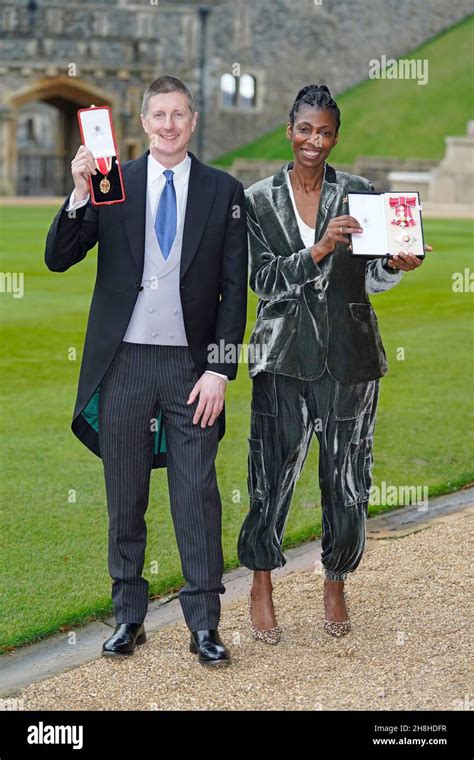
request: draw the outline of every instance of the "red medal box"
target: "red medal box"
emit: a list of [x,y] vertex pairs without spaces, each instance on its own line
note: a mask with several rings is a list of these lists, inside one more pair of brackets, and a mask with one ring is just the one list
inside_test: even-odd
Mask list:
[[97,172],[89,178],[91,201],[93,205],[110,205],[126,201],[122,175],[115,138],[110,108],[106,106],[92,107],[80,109],[77,113],[82,142],[93,154]]
[[425,257],[424,240],[420,198],[417,191],[404,192],[398,191],[381,193],[350,192],[346,195],[350,213],[361,225],[364,233],[352,235],[352,256],[383,257],[390,257],[400,253],[410,253],[421,259]]

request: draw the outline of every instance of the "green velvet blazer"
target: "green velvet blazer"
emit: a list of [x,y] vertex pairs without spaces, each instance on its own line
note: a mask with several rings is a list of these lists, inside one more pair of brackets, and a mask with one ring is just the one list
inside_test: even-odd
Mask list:
[[[316,379],[327,369],[334,378],[344,383],[355,383],[379,378],[387,372],[386,356],[380,335],[376,315],[367,294],[388,290],[401,280],[401,272],[393,273],[386,269],[382,259],[366,259],[352,256],[346,244],[338,244],[333,252],[316,265],[301,238],[287,183],[287,172],[293,167],[291,162],[281,168],[275,175],[255,183],[246,190],[246,208],[248,227],[250,266],[250,286],[259,298],[256,323],[251,336],[248,354],[250,378],[264,370],[308,380]],[[315,242],[321,239],[330,219],[348,213],[346,196],[348,191],[375,191],[372,183],[365,178],[338,171],[326,164],[315,228]]]

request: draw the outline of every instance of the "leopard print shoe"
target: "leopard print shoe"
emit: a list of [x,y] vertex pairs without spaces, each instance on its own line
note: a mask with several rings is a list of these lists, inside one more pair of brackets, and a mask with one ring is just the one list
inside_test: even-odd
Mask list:
[[264,630],[257,629],[253,624],[252,619],[252,605],[251,592],[249,592],[248,600],[250,623],[251,623],[250,627],[251,633],[255,640],[270,645],[277,645],[281,640],[282,630],[280,626],[277,626],[270,629]]
[[352,629],[351,623],[349,620],[341,622],[339,622],[324,620],[324,630],[328,633],[334,637],[339,638],[349,633]]
[[[325,617],[324,622],[324,631],[326,632],[334,637],[339,638],[343,636],[348,634],[352,629],[351,623],[349,619],[341,622],[327,620]],[[342,592],[346,606],[346,610],[349,616],[349,611],[347,608],[347,601],[344,589]]]

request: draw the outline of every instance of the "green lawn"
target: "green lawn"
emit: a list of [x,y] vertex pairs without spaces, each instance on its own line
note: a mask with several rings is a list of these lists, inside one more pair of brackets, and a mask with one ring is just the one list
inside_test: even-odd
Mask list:
[[[467,121],[473,118],[472,105],[472,82],[474,78],[474,16],[471,16],[423,45],[399,58],[415,58],[428,61],[428,84],[419,86],[414,79],[369,79],[337,96],[342,119],[339,142],[331,154],[331,163],[351,163],[359,156],[396,156],[402,158],[418,158],[441,159],[445,151],[445,135],[465,135]],[[224,166],[232,164],[235,158],[288,161],[292,158],[291,148],[283,125],[252,142],[216,159],[215,163]],[[292,103],[288,103],[288,113]]]
[[[56,208],[0,208],[2,231],[2,271],[25,272],[25,297],[14,299],[10,293],[1,293],[3,362],[2,383],[2,576],[3,594],[0,619],[0,639],[3,648],[25,643],[69,625],[110,613],[110,581],[107,570],[107,527],[105,495],[101,462],[76,440],[69,427],[75,396],[80,357],[95,272],[95,252],[63,275],[49,272],[42,261],[45,234]],[[429,485],[431,494],[452,490],[473,479],[468,400],[473,368],[472,314],[469,293],[452,293],[452,273],[472,265],[473,229],[468,221],[427,221],[425,238],[437,248],[419,272],[406,275],[402,284],[389,293],[374,297],[391,369],[383,383],[376,439],[374,482],[401,485]],[[227,432],[219,451],[218,470],[224,509],[224,543],[227,568],[237,566],[236,537],[247,508],[246,471],[250,384],[244,365],[237,380],[228,387]],[[154,595],[180,587],[181,577],[169,511],[165,472],[154,470],[149,510],[146,572]],[[287,532],[288,546],[320,535],[319,492],[317,488],[317,446],[313,447],[298,485]],[[256,298],[250,295],[247,340],[254,321]],[[396,361],[396,347],[405,347],[405,361]],[[67,360],[70,347],[77,348],[78,361]],[[158,561],[158,573],[152,573],[153,562]]]

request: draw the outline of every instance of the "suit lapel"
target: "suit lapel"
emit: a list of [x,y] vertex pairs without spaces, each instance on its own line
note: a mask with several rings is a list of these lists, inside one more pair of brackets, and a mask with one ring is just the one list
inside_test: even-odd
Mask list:
[[289,253],[300,250],[305,247],[300,235],[298,224],[294,211],[289,190],[287,183],[287,170],[292,168],[292,162],[275,173],[273,180],[272,191],[272,203],[285,236]]
[[327,164],[326,163],[323,182],[321,192],[315,232],[315,242],[318,242],[324,230],[330,207],[336,195],[337,187],[337,182],[336,173],[333,167]]
[[192,161],[191,165],[187,200],[184,224],[182,249],[180,269],[180,279],[183,278],[195,255],[210,213],[216,192],[216,178],[194,155],[188,151]]
[[[183,234],[183,239],[180,272],[181,280],[189,267],[196,252],[212,207],[216,191],[216,178],[193,154],[188,151],[191,158],[191,165]],[[131,163],[129,168],[124,166],[124,181],[126,193],[126,202],[123,207],[127,236],[131,251],[140,276],[143,272],[144,258],[146,212],[147,169],[149,150]]]
[[140,278],[143,272],[144,257],[146,210],[147,168],[149,150],[130,164],[130,168],[124,166],[124,181],[126,196],[126,201],[123,205],[123,210],[128,241]]

